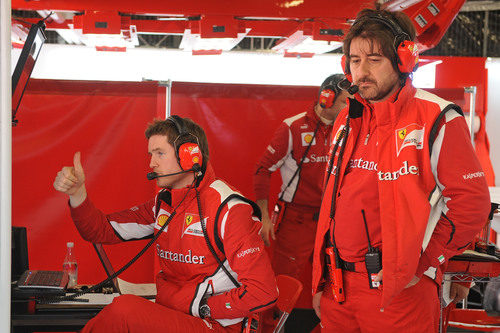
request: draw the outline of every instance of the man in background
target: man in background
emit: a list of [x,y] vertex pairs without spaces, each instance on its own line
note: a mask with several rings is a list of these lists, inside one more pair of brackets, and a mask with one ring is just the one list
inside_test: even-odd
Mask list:
[[[339,112],[346,106],[346,100],[349,95],[338,87],[338,83],[345,79],[344,74],[335,74],[326,78],[321,86],[317,103],[308,110],[283,121],[276,131],[270,143],[256,166],[254,177],[254,186],[257,202],[263,214],[261,235],[266,245],[270,246],[270,239],[276,240],[272,257],[273,268],[276,274],[285,274],[301,280],[303,284],[303,297],[310,302],[306,309],[294,309],[286,324],[286,331],[308,332],[319,322],[314,313],[310,299],[310,277],[303,278],[304,271],[310,271],[316,226],[318,216],[332,125]],[[271,174],[277,170],[281,172],[282,186],[275,212],[273,212],[274,218],[270,218],[268,213],[269,191]]]

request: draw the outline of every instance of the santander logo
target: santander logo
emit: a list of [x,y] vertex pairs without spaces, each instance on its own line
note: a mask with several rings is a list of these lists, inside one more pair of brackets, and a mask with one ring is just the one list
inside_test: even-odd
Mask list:
[[409,167],[408,162],[409,161],[404,161],[402,167],[399,169],[395,171],[391,172],[386,172],[380,171],[376,174],[378,174],[378,179],[381,181],[389,180],[390,181],[397,180],[399,177],[407,175],[419,175],[419,168],[416,166],[410,165]]

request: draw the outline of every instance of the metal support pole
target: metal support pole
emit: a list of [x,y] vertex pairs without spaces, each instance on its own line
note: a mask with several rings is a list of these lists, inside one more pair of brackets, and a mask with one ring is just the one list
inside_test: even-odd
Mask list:
[[472,146],[475,147],[474,127],[475,109],[476,92],[477,90],[476,86],[472,86],[470,87],[466,87],[464,88],[465,92],[471,94],[470,97],[470,104],[469,123],[469,127],[471,139]]
[[168,79],[167,84],[166,105],[167,111],[166,118],[170,116],[171,114],[171,99],[172,93],[171,95],[172,89],[172,81]]
[[12,182],[11,177],[12,147],[12,140],[11,135],[12,131],[11,88],[12,83],[11,76],[11,0],[2,0],[0,3],[0,304],[0,332],[10,332],[11,264],[11,194]]

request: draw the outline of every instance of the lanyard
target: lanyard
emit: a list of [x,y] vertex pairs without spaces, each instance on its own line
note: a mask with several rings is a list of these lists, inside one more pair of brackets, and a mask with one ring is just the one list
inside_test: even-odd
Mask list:
[[340,143],[342,140],[342,144],[340,147],[339,156],[337,159],[334,178],[334,182],[331,201],[330,214],[330,221],[333,221],[333,224],[330,237],[331,244],[333,245],[335,255],[338,259],[338,250],[336,246],[334,237],[335,221],[334,216],[335,212],[336,198],[339,184],[340,172],[342,165],[343,158],[349,132],[350,128],[350,119],[351,118],[347,117],[346,122],[344,128],[341,132],[334,147],[330,158],[328,171],[327,178],[325,182],[325,187],[329,180],[332,170],[334,166],[334,161],[336,153],[339,148]]
[[307,155],[313,143],[320,125],[321,121],[321,118],[317,123],[316,127],[314,131],[313,136],[302,157],[295,172],[281,193],[281,194],[279,198],[280,201],[283,201],[283,197],[286,191],[286,190],[291,184],[297,175],[300,170]]

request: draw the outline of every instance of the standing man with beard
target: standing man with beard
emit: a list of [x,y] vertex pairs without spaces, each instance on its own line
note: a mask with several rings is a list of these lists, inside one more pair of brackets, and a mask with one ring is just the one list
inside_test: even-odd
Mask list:
[[313,270],[313,304],[322,321],[323,332],[437,332],[439,320],[438,288],[446,264],[450,257],[462,252],[487,221],[490,206],[488,190],[483,172],[472,147],[466,124],[459,107],[436,96],[412,86],[411,74],[418,66],[418,52],[414,43],[415,30],[410,19],[403,13],[368,9],[360,12],[344,40],[344,61],[346,75],[358,91],[338,117],[334,127],[325,187],[315,243]]

